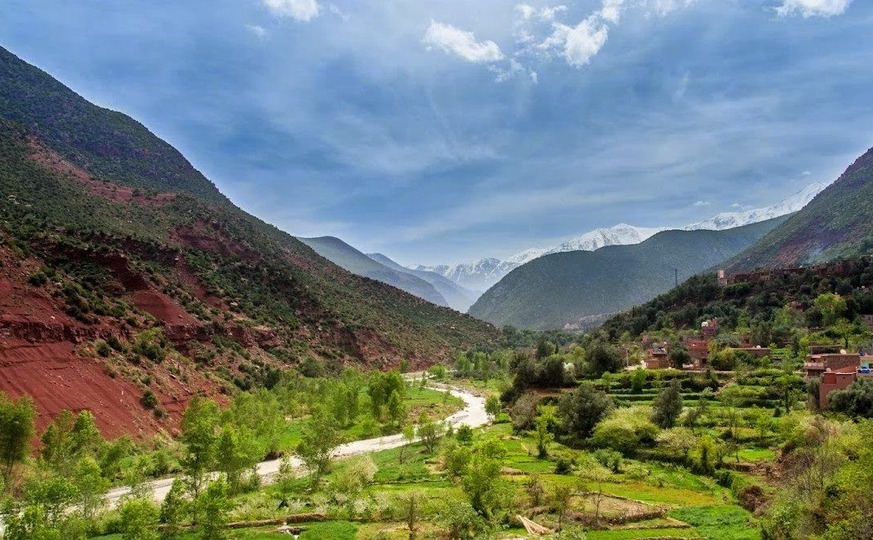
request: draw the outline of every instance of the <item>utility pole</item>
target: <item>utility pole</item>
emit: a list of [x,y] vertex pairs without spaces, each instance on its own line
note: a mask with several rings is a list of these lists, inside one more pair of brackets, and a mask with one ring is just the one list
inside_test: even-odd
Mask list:
[[678,268],[674,268],[675,285],[674,286],[678,287]]

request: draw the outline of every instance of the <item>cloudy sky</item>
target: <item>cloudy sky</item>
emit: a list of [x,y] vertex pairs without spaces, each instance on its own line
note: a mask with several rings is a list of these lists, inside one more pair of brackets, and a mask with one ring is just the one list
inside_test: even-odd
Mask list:
[[527,247],[543,246],[590,229],[625,222],[642,226],[681,225],[741,206],[766,206],[815,181],[829,182],[873,142],[873,3],[865,0],[568,0],[554,2],[490,0],[1,0],[0,45],[44,69],[95,103],[128,113],[173,144],[241,207],[298,236],[336,235],[365,251],[381,251],[405,264],[459,262],[487,256],[506,256]]

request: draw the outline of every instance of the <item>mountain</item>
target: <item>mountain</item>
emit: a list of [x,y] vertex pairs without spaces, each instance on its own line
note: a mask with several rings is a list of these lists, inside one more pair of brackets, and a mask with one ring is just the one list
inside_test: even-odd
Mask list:
[[728,272],[734,272],[762,268],[791,267],[866,254],[873,252],[873,148],[855,160],[835,182],[822,191],[806,206],[756,244],[734,258],[726,265]]
[[408,273],[429,283],[443,296],[448,303],[449,307],[461,312],[466,312],[469,307],[473,304],[480,294],[480,293],[464,288],[438,273],[419,270],[414,270],[404,267],[383,254],[377,253],[368,254],[366,255],[375,261],[395,271]]
[[567,240],[554,247],[540,250],[534,248],[522,251],[506,260],[522,264],[544,255],[574,251],[594,251],[606,246],[637,244],[666,229],[662,228],[642,228],[622,223],[609,228],[599,228]]
[[644,302],[670,289],[675,283],[727,260],[760,239],[786,218],[778,218],[764,222],[724,231],[663,231],[636,245],[604,247],[593,252],[577,251],[545,255],[515,269],[489,290],[470,308],[469,313],[500,326],[507,325],[532,329],[573,328],[587,325],[608,315]]
[[465,263],[454,265],[425,266],[419,265],[410,268],[417,271],[433,272],[441,275],[464,288],[479,292],[484,291],[491,287],[510,271],[521,264],[494,258],[486,258],[470,263]]
[[823,183],[812,183],[788,198],[772,206],[735,212],[722,213],[712,218],[685,226],[683,230],[698,230],[702,229],[713,230],[723,230],[768,220],[799,211],[803,208],[819,193],[828,186]]
[[381,264],[338,238],[332,237],[319,237],[317,238],[297,238],[302,242],[313,249],[318,254],[350,272],[365,277],[388,284],[439,306],[449,307],[446,299],[428,282],[407,272],[398,271]]
[[62,409],[91,410],[106,437],[129,433],[140,436],[176,427],[187,402],[197,394],[221,397],[239,390],[275,383],[282,369],[294,366],[307,373],[337,372],[350,364],[375,368],[395,366],[404,358],[419,367],[454,357],[458,350],[495,342],[499,333],[490,325],[423,300],[391,286],[352,274],[327,260],[300,241],[234,206],[177,151],[126,115],[95,106],[38,69],[0,47],[0,389],[13,396],[30,394],[38,405],[40,429]]
[[[543,248],[528,248],[511,256],[504,260],[494,259],[483,259],[475,263],[424,267],[419,265],[413,268],[436,272],[456,282],[477,290],[484,290],[494,285],[505,275],[518,266],[545,255],[573,251],[594,251],[606,246],[638,244],[659,232],[671,229],[671,227],[639,227],[622,223],[609,228],[600,228],[569,239],[555,246]],[[712,218],[687,225],[678,229],[685,230],[725,230],[764,221],[792,213],[801,209],[827,186],[822,183],[813,183],[786,199],[771,206],[734,212],[722,213]]]

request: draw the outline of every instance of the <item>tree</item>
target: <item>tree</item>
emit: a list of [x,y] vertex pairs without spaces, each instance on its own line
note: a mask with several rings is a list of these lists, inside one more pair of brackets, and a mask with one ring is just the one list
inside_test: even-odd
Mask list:
[[510,416],[514,431],[520,432],[531,428],[535,423],[539,401],[539,396],[533,392],[527,392],[517,399],[515,403],[510,410]]
[[122,540],[157,540],[159,536],[157,529],[159,514],[159,509],[150,497],[137,497],[124,500],[119,511],[119,519],[122,536]]
[[26,459],[30,452],[30,446],[35,432],[34,421],[36,412],[33,402],[27,397],[20,398],[16,401],[10,400],[4,393],[0,391],[0,461],[2,468],[3,485],[8,489],[11,484],[11,479],[14,466]]
[[673,379],[670,383],[657,397],[653,403],[653,411],[652,420],[662,428],[668,429],[673,427],[682,411],[683,405],[683,401],[681,395],[681,386],[678,379]]
[[562,483],[553,485],[551,490],[549,499],[551,505],[558,515],[558,523],[557,530],[561,530],[563,526],[563,521],[570,506],[572,499],[576,493],[576,488],[570,484]]
[[829,395],[829,409],[836,412],[842,412],[854,418],[873,418],[873,380],[866,378],[859,378],[844,390],[840,390],[832,391]]
[[404,455],[407,447],[412,445],[415,441],[415,427],[411,424],[405,424],[401,431],[404,441],[404,445],[400,446],[399,451],[398,460],[400,464],[403,464],[405,459]]
[[228,516],[233,505],[228,496],[228,486],[225,477],[221,476],[216,480],[209,483],[199,496],[195,503],[203,518],[199,525],[199,535],[202,540],[221,540],[226,537],[224,528],[228,520]]
[[580,440],[588,438],[595,426],[605,414],[613,408],[613,404],[609,396],[587,383],[582,383],[573,393],[565,395],[559,403],[559,416],[563,431]]
[[209,473],[215,465],[218,435],[218,426],[220,418],[220,411],[217,404],[211,400],[195,397],[190,403],[183,415],[180,441],[184,444],[185,452],[180,462],[185,473],[187,474],[193,499],[197,499]]
[[403,521],[407,527],[409,540],[415,540],[417,536],[417,524],[421,519],[420,496],[417,492],[412,492],[400,499],[400,504],[399,513]]
[[436,445],[445,432],[442,422],[435,422],[422,413],[418,421],[417,434],[424,444],[429,454],[433,454],[435,450]]
[[190,502],[185,497],[186,485],[181,479],[175,478],[170,489],[161,506],[159,514],[159,520],[165,527],[162,531],[162,538],[165,540],[174,540],[181,536],[183,527],[187,517],[189,516],[191,508]]
[[393,390],[390,395],[387,404],[387,412],[389,421],[396,425],[400,425],[405,419],[407,415],[407,411],[400,392]]
[[502,410],[502,407],[499,398],[493,395],[488,397],[486,401],[485,407],[486,413],[490,416],[492,421],[499,415]]
[[342,433],[331,417],[325,413],[318,407],[304,426],[300,442],[297,447],[297,453],[301,458],[307,468],[313,476],[313,484],[317,484],[322,474],[328,471],[330,466],[332,451],[342,443],[344,438]]
[[607,343],[601,341],[597,341],[587,350],[588,367],[590,374],[594,377],[599,377],[608,372],[616,372],[620,370],[622,366],[622,360],[621,356],[616,349]]
[[675,343],[670,348],[668,355],[668,360],[671,366],[680,369],[686,364],[691,363],[692,359],[690,354],[685,346],[680,343]]
[[217,470],[224,473],[227,479],[230,493],[234,494],[239,492],[243,473],[256,465],[263,453],[251,431],[244,428],[237,428],[231,425],[225,425],[221,430],[216,445],[216,460]]
[[815,300],[814,305],[815,309],[821,313],[822,317],[822,321],[825,326],[830,326],[837,322],[837,320],[845,315],[847,307],[846,300],[839,295],[831,293],[820,294]]
[[656,438],[657,443],[671,454],[682,457],[683,462],[688,462],[690,453],[697,445],[698,439],[690,429],[682,427],[675,427],[666,430],[658,434]]
[[613,410],[595,426],[591,441],[600,447],[613,449],[627,455],[633,454],[641,445],[653,442],[658,432],[658,427],[649,420],[651,416],[650,411],[647,407],[633,407]]
[[462,489],[466,495],[473,509],[479,514],[488,519],[499,506],[499,488],[502,460],[505,455],[505,450],[499,442],[494,440],[485,440],[474,446],[469,463],[461,480]]
[[447,536],[449,540],[472,540],[475,536],[484,526],[484,521],[469,503],[462,501],[457,501],[453,500],[443,505],[437,519],[447,530]]
[[548,456],[548,444],[554,439],[554,435],[550,432],[550,428],[556,421],[554,412],[555,410],[554,406],[544,406],[540,407],[541,413],[538,417],[536,423],[536,430],[535,434],[537,443],[538,456],[541,460]]
[[585,497],[591,499],[594,505],[595,510],[594,515],[594,520],[597,524],[600,519],[600,510],[602,503],[606,496],[604,489],[604,483],[608,481],[610,477],[609,472],[602,468],[597,467],[584,470],[582,476],[581,491]]
[[457,442],[451,440],[444,446],[443,453],[443,465],[449,479],[454,480],[461,478],[466,472],[472,457],[472,450],[467,446],[458,444]]
[[372,482],[378,469],[370,456],[366,455],[347,462],[334,474],[327,489],[333,503],[347,507],[349,515],[353,514],[354,504],[359,498],[364,488]]
[[69,471],[72,463],[82,455],[94,455],[101,445],[103,441],[96,427],[93,415],[88,411],[82,411],[74,418],[70,411],[64,409],[46,429],[41,438],[43,446],[41,457],[54,468],[59,471]]

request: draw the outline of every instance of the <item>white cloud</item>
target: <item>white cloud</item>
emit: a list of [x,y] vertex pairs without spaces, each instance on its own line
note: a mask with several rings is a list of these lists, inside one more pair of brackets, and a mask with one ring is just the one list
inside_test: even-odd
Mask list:
[[711,206],[712,202],[708,201],[699,200],[692,204],[693,207],[704,207]]
[[263,5],[269,9],[275,15],[281,17],[290,17],[298,21],[307,22],[319,16],[320,7],[317,0],[262,0]]
[[588,64],[591,58],[597,54],[606,42],[608,37],[608,27],[595,15],[591,15],[574,27],[558,23],[554,24],[554,33],[536,47],[542,50],[550,50],[557,49],[571,66],[580,67]]
[[428,48],[437,47],[445,52],[454,54],[472,63],[488,63],[502,60],[504,56],[498,45],[492,41],[477,41],[473,33],[462,30],[447,24],[432,21],[422,40]]
[[546,21],[550,21],[554,19],[556,15],[567,10],[567,6],[563,5],[559,5],[555,6],[548,6],[542,9],[539,14],[540,18]]
[[266,30],[264,27],[257,25],[246,25],[246,29],[253,33],[257,38],[263,40],[266,36]]
[[840,15],[847,9],[852,0],[783,0],[782,5],[776,8],[778,16],[787,16],[799,13],[805,18],[816,16],[829,17]]
[[532,18],[536,11],[534,7],[527,4],[519,4],[514,8],[518,11],[522,18],[526,20]]
[[599,14],[601,18],[613,24],[617,24],[619,20],[620,12],[622,6],[625,0],[603,0],[603,4]]
[[588,64],[592,58],[598,53],[607,41],[609,29],[608,24],[617,24],[625,0],[602,0],[601,8],[590,15],[575,26],[569,26],[558,22],[553,23],[553,31],[551,35],[535,47],[543,51],[558,51],[570,65],[578,68]]
[[806,170],[801,173],[803,177],[804,176],[810,176],[811,174],[811,172],[807,170]]

